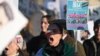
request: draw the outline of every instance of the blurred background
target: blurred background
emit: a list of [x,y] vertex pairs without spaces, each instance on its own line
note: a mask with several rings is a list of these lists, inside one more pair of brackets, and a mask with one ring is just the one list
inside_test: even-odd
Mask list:
[[[41,22],[40,23],[42,15],[47,14],[52,15],[52,17],[54,17],[56,19],[66,19],[67,5],[66,7],[67,3],[67,0],[17,0],[18,2],[18,7],[21,12],[30,20],[31,24],[29,27],[28,25],[29,31],[32,35],[36,36],[40,34],[41,28],[40,26]],[[88,25],[88,29],[90,33],[89,37],[90,35],[90,37],[94,35],[93,28],[92,30],[93,26],[93,22],[97,19],[100,19],[100,0],[88,0],[89,3],[85,6],[88,6],[89,10]],[[77,39],[80,41],[80,32],[79,30],[78,37]],[[91,25],[92,26],[89,25],[90,23]]]

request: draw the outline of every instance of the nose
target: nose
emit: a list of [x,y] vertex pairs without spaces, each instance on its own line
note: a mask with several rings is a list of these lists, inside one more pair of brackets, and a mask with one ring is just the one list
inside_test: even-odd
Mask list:
[[9,50],[7,49],[9,48],[5,48],[5,51]]
[[7,50],[9,49],[9,45],[4,49]]

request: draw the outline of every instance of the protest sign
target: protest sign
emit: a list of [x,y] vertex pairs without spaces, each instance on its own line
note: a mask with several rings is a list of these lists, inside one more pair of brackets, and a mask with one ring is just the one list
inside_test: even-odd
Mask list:
[[86,0],[67,0],[67,16],[66,14],[67,21],[66,19],[67,25],[67,29],[70,30],[87,30],[88,29],[87,25],[88,11],[88,1]]

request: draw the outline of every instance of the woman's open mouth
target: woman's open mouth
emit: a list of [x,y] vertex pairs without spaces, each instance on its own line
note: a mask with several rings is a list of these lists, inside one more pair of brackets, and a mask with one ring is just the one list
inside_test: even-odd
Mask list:
[[54,39],[50,37],[49,39],[49,43],[52,43]]

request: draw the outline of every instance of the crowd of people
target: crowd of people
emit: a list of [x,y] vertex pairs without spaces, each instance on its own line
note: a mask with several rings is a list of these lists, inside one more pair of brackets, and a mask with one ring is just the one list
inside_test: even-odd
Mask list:
[[[30,34],[32,38],[27,41],[23,38],[29,37],[27,36],[22,36],[25,34],[21,32],[23,31],[21,31],[17,34],[16,35],[8,45],[7,44],[5,48],[2,52],[2,54],[0,54],[0,56],[100,56],[100,19],[96,20],[94,23],[94,27],[93,27],[95,35],[92,38],[88,39],[87,40],[88,36],[86,35],[90,34],[87,30],[83,31],[85,32],[80,34],[83,34],[81,40],[84,40],[83,44],[78,41],[74,35],[74,31],[72,30],[67,30],[66,27],[66,20],[62,19],[56,19],[54,18],[50,15],[43,15],[41,18],[41,32],[39,36],[35,36],[35,37]],[[7,12],[6,7],[8,6],[7,4],[3,2],[2,4],[0,1],[0,29],[1,29],[11,20],[13,20],[11,15]],[[11,11],[10,13],[12,13]]]

